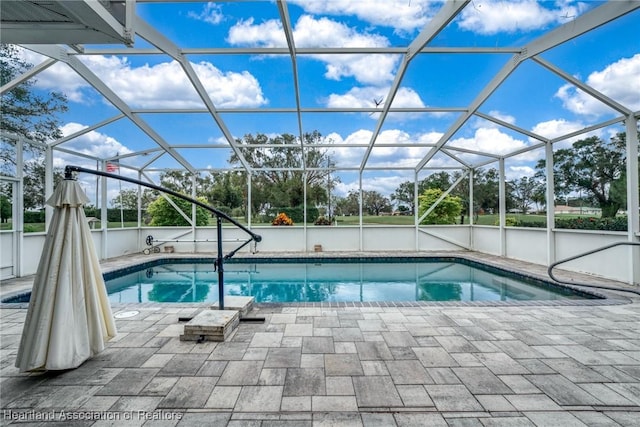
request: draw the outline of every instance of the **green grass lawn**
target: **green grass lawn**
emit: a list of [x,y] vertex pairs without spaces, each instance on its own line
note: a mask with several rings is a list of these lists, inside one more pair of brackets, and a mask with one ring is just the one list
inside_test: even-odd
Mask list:
[[[414,216],[368,216],[363,216],[363,225],[414,225]],[[542,222],[546,223],[546,215],[540,215],[508,214],[507,217],[512,217],[521,222]],[[481,215],[473,221],[475,225],[486,225],[495,226],[500,215],[494,214],[492,215]],[[338,226],[359,226],[359,216],[339,216],[336,218]],[[44,223],[33,223],[31,224],[25,224],[25,232],[44,232]],[[589,215],[584,215],[560,214],[555,217],[568,219],[582,217],[589,217]],[[121,228],[121,222],[108,222],[108,228],[111,229]],[[11,230],[11,223],[1,223],[0,230]],[[124,222],[124,228],[137,227],[137,222]],[[264,223],[252,222],[252,226],[267,226],[271,223]],[[216,222],[214,217],[209,220],[209,226],[215,226]],[[246,225],[244,218],[235,218],[240,223]],[[469,225],[469,217],[465,215],[464,223]],[[307,226],[314,226],[311,222]],[[230,225],[225,222],[224,226]]]

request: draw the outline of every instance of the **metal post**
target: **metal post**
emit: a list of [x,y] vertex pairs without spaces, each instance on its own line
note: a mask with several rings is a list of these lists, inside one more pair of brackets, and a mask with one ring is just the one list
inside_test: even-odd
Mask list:
[[505,171],[505,159],[500,157],[499,162],[499,212],[500,224],[499,228],[500,240],[500,255],[505,257],[507,253],[506,242],[506,194]]
[[218,274],[219,290],[219,310],[224,310],[224,270],[223,263],[222,240],[222,220],[220,216],[216,216],[217,228],[217,248],[218,252],[217,256],[216,265]]
[[469,170],[469,247],[472,251],[474,248],[474,216],[475,212],[474,207],[474,191],[473,193],[474,187],[474,169]]
[[555,234],[554,230],[555,226],[555,187],[554,183],[555,179],[554,174],[554,157],[552,144],[548,141],[545,147],[545,163],[546,185],[546,204],[547,210],[546,217],[547,225],[546,229],[547,239],[547,265],[550,265],[556,261],[556,249]]
[[[51,145],[47,145],[45,151],[45,198],[45,202],[53,193],[53,156],[52,149]],[[52,217],[53,217],[53,208],[45,203],[45,232],[48,232]]]
[[[629,115],[625,121],[626,128],[627,174],[627,209],[628,227],[627,238],[629,242],[638,242],[640,238],[640,202],[638,194],[639,192],[638,188],[640,180],[638,170],[638,142],[637,129],[638,121],[633,115]],[[640,286],[640,265],[637,247],[632,246],[630,249],[629,260],[629,283]]]

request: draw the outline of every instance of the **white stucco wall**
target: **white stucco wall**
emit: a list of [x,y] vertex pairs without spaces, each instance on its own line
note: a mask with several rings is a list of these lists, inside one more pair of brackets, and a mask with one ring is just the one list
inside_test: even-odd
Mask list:
[[[280,227],[263,226],[252,229],[264,238],[257,246],[257,250],[263,252],[314,252],[314,245],[322,245],[323,252],[339,251],[344,252],[369,251],[374,252],[431,251],[462,250],[472,242],[472,250],[496,255],[500,254],[500,231],[498,227],[484,226],[421,226],[418,232],[411,226],[367,226],[362,228],[362,237],[358,226],[344,227],[310,226],[306,229],[300,226]],[[190,227],[144,227],[139,230],[135,228],[108,229],[106,247],[102,246],[103,230],[91,231],[99,258],[104,259],[140,252],[147,247],[145,243],[146,236],[152,235],[155,241],[178,238],[179,242],[167,242],[164,246],[173,246],[176,252],[209,252],[213,255],[217,254],[216,227],[197,228],[194,236]],[[562,268],[628,282],[632,257],[631,248],[621,247],[565,264]],[[547,264],[547,251],[546,230],[514,227],[507,227],[505,236],[506,256],[543,265]],[[626,241],[626,233],[566,230],[555,230],[557,260],[612,243]],[[25,233],[23,240],[22,275],[35,274],[45,239],[45,233]],[[223,227],[223,250],[226,254],[247,239],[247,234],[237,228]],[[1,233],[0,238],[0,248],[2,252],[2,266],[13,265],[11,241],[12,233]],[[253,242],[240,251],[246,253],[254,250]]]
[[16,270],[13,264],[14,240],[12,232],[0,232],[0,279],[11,277],[16,274]]
[[488,226],[474,226],[472,232],[473,244],[471,249],[481,252],[496,255],[500,255],[500,233],[498,227]]
[[[616,247],[563,264],[559,268],[587,273],[622,281],[626,281],[629,277],[629,263],[631,262],[632,248],[625,246]],[[556,250],[556,260],[560,260],[614,243],[627,241],[626,232],[609,232],[566,230],[555,230]],[[635,261],[640,263],[640,258]]]
[[506,227],[506,256],[508,257],[544,265],[547,263],[547,238],[546,229],[515,227]]

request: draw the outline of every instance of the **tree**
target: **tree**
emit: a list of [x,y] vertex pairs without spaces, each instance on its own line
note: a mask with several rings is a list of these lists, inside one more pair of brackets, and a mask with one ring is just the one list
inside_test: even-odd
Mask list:
[[[162,186],[168,189],[187,195],[191,196],[193,185],[193,178],[194,174],[188,171],[177,170],[165,171],[160,176],[160,181]],[[202,196],[211,185],[211,176],[195,173],[196,187],[196,196]]]
[[392,201],[396,203],[398,207],[398,210],[403,210],[401,209],[408,210],[413,215],[415,208],[414,183],[410,181],[405,181],[398,186],[390,197]]
[[244,190],[246,183],[246,173],[234,172],[211,172],[212,181],[212,185],[206,195],[210,204],[219,209],[230,211],[234,209],[243,207],[245,201]]
[[[620,208],[626,204],[626,180],[625,176],[626,164],[626,134],[619,133],[607,142],[595,136],[587,138],[574,142],[571,148],[557,150],[554,154],[554,187],[557,195],[567,195],[574,191],[584,190],[597,204],[601,209],[603,218],[614,217]],[[540,160],[536,166],[539,176],[544,176],[545,160]]]
[[347,215],[351,216],[355,215],[359,215],[360,208],[359,205],[359,192],[355,190],[351,190],[346,197],[342,198],[338,198],[335,203],[337,213],[343,215]]
[[486,171],[480,169],[474,170],[474,200],[475,206],[483,211],[492,213],[499,211],[499,172],[494,167]]
[[[188,226],[189,224],[185,218],[163,197],[159,197],[149,205],[147,212],[151,217],[150,226]],[[208,225],[210,214],[208,210],[196,205],[196,226],[204,226]],[[189,217],[191,217],[191,209],[192,203],[186,200],[172,196],[167,196]],[[206,199],[199,197],[196,199],[206,204]]]
[[391,205],[389,199],[376,191],[363,191],[363,208],[368,214],[373,215],[379,216],[383,212],[391,212]]
[[534,202],[536,206],[536,211],[540,211],[541,207],[547,206],[546,199],[546,187],[543,182],[539,182],[539,185],[537,185],[532,195],[532,202]]
[[[329,168],[335,166],[329,158],[326,151],[313,146],[324,141],[319,132],[315,131],[303,135],[303,145],[294,135],[286,134],[272,137],[262,134],[246,135],[241,139],[235,140],[242,154],[251,167],[258,170],[263,169],[252,176],[252,211],[258,213],[269,207],[296,207],[304,204],[304,176],[306,172],[307,194],[307,204],[316,206],[327,202],[328,193],[327,187]],[[240,159],[234,152],[229,160],[230,164],[236,166],[242,165]],[[300,149],[291,149],[292,144],[302,145]],[[243,147],[248,145],[257,145],[261,148]],[[306,164],[306,171],[302,168]]]
[[[462,203],[458,197],[448,195],[422,220],[421,224],[455,224],[458,216],[462,209]],[[444,192],[437,188],[432,188],[424,191],[422,195],[419,198],[419,216],[421,216],[441,197]]]
[[[45,143],[61,137],[59,114],[67,111],[67,99],[61,92],[51,92],[45,95],[37,94],[34,89],[35,79],[30,79],[3,93],[0,97],[0,130],[23,137],[28,141]],[[21,59],[19,50],[16,46],[5,44],[0,44],[0,85],[4,86],[34,66]],[[3,144],[0,150],[0,158],[3,168],[2,172],[7,172],[11,165],[16,165],[15,148],[12,144]],[[39,157],[42,153],[42,149],[38,146],[27,143],[24,149],[34,153],[34,157]]]
[[[24,163],[23,192],[23,204],[25,210],[30,210],[43,209],[45,206],[45,166],[41,159],[30,159]],[[53,182],[54,188],[62,181],[64,176],[62,168],[53,168]]]
[[[111,205],[115,208],[120,208],[132,210],[137,210],[138,206],[138,189],[125,189],[120,191],[119,195],[111,200]],[[142,191],[141,200],[141,209],[146,210],[151,202],[158,197],[158,193],[153,190],[147,188]]]
[[537,195],[539,196],[541,187],[543,188],[542,193],[544,196],[544,185],[534,178],[525,177],[513,180],[510,183],[511,194],[515,202],[515,206],[524,213],[528,212],[531,203],[535,201]]
[[440,172],[431,174],[421,181],[419,185],[419,194],[421,194],[427,189],[436,188],[444,191],[448,190],[452,183],[450,174],[444,170]]
[[4,223],[8,222],[8,219],[12,218],[12,203],[10,198],[4,194],[0,194],[0,223]]

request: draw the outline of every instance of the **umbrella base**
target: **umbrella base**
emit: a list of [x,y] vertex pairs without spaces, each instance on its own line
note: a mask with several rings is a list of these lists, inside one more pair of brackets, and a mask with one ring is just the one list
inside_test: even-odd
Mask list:
[[[240,312],[240,317],[245,316],[253,309],[254,303],[254,296],[225,296],[224,301],[224,310],[236,310]],[[218,303],[214,303],[210,308],[214,310],[218,310]]]
[[180,336],[180,341],[195,341],[199,342],[208,341],[214,341],[218,342],[225,341],[235,330],[239,323],[239,312],[234,310],[204,310],[197,315],[184,326],[184,334]]

